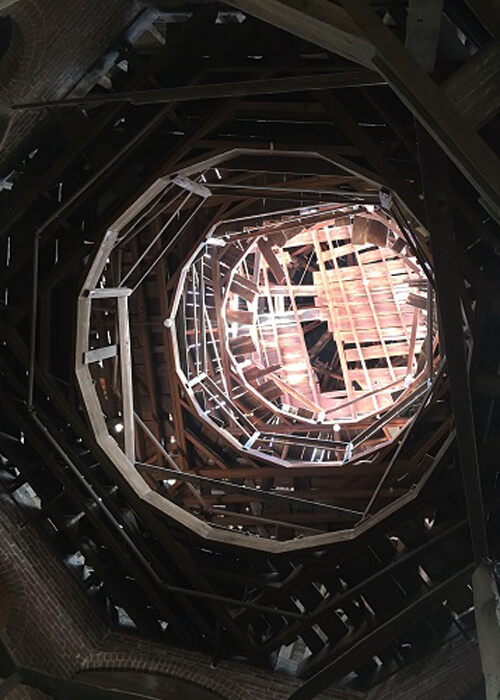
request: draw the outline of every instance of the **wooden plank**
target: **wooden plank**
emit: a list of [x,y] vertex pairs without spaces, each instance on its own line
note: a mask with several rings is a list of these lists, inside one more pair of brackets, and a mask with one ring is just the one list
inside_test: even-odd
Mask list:
[[426,73],[431,73],[434,69],[435,62],[438,45],[443,5],[443,0],[409,0],[407,16],[405,46],[408,51]]
[[[361,347],[361,350],[365,359],[376,359],[384,357],[384,349],[380,344],[367,347]],[[387,352],[393,357],[406,356],[408,353],[408,343],[395,343],[393,344],[386,344]],[[354,349],[349,349],[345,351],[347,361],[354,361],[358,359],[358,351]]]
[[[283,285],[269,284],[269,291],[272,296],[289,296],[291,292],[295,297],[302,296],[315,296],[317,289],[315,285],[291,285],[290,287],[287,285]],[[259,288],[259,296],[265,296],[267,291],[266,286]]]
[[286,274],[280,262],[274,252],[271,244],[266,239],[259,239],[258,246],[266,261],[278,284],[283,284],[286,279]]
[[352,229],[352,245],[359,247],[368,244],[375,245],[379,247],[385,247],[387,244],[387,235],[388,231],[387,227],[379,220],[363,216],[355,216],[353,220]]
[[[343,330],[338,333],[340,341],[346,343],[352,343],[356,342],[356,338],[361,343],[374,342],[374,329],[368,330],[358,329],[356,332],[356,336],[349,330]],[[385,342],[402,342],[407,341],[407,332],[399,326],[381,328],[381,335]],[[426,336],[425,330],[423,329],[417,333],[417,340],[423,340]]]
[[[293,293],[290,298],[295,319],[296,331],[306,369],[313,400],[315,404],[319,404],[319,396],[314,373],[312,369],[303,332],[300,324],[302,316],[299,313]],[[289,288],[291,287],[291,279],[287,268],[285,265],[284,270],[286,282]]]
[[[364,382],[359,382],[364,389],[373,392],[374,387],[372,383],[371,374],[367,366],[363,355],[360,349],[360,345],[357,333],[358,325],[355,321],[355,315],[348,313],[348,321],[358,352],[358,360],[362,367]],[[348,300],[342,279],[339,276],[338,283],[338,290],[343,303],[348,311]],[[339,274],[343,268],[340,268],[338,261],[333,255],[334,251],[332,242],[326,230],[328,245],[333,258],[334,269],[335,273]],[[372,395],[371,401],[376,410],[379,406],[379,396]],[[377,316],[373,309],[373,304],[371,308],[373,317],[372,321],[378,326]],[[363,267],[359,262],[359,258],[356,258],[361,273],[363,273]],[[370,303],[371,303],[367,288],[365,291],[365,295]],[[354,402],[348,407],[352,410],[354,406]],[[359,404],[356,404],[356,413],[359,408]],[[363,278],[363,285],[367,281]],[[351,381],[355,380],[351,374]],[[367,220],[370,225],[371,220]]]
[[[406,281],[398,277],[405,277],[409,280],[416,279],[408,274],[408,269],[403,260],[398,258],[398,259],[387,260],[386,266],[383,262],[374,262],[368,265],[364,264],[362,272],[360,265],[352,265],[332,270],[332,269],[327,270],[327,276],[336,281],[341,277],[343,281],[354,280],[361,280],[365,277],[370,280],[378,278],[382,278],[386,281],[388,276],[387,271],[389,271],[391,276],[395,276],[395,282]],[[330,254],[330,259],[336,257]]]
[[112,298],[116,298],[121,297],[128,296],[132,293],[132,289],[124,287],[119,287],[117,288],[101,288],[93,289],[88,291],[88,295],[91,299]]
[[[363,251],[372,246],[368,245],[356,244],[356,248],[353,242],[334,247],[334,257],[338,259],[339,258],[346,255],[353,254],[357,250],[359,252]],[[329,260],[332,256],[330,250],[323,251],[323,256],[325,260]],[[375,252],[377,261],[381,257],[377,250],[371,252]],[[358,219],[362,217],[354,217]]]
[[90,364],[96,362],[102,361],[108,359],[117,355],[117,345],[111,345],[87,351],[84,355],[84,360],[85,364]]
[[367,235],[368,231],[368,225],[369,221],[363,217],[359,217],[355,216],[353,220],[352,229],[352,235],[351,239],[353,245],[358,246],[366,244],[368,239]]
[[[274,344],[274,349],[276,353],[276,358],[280,366],[283,366],[283,355],[280,347],[279,338],[275,315],[276,301],[271,297],[269,279],[269,272],[268,268],[264,266],[262,273],[264,280],[264,285],[265,293],[271,317],[272,333]],[[290,397],[288,393],[285,393],[285,401],[290,404]],[[261,329],[260,320],[257,328]],[[260,261],[260,253],[259,255],[259,263]]]
[[247,381],[252,382],[259,378],[280,370],[281,366],[280,364],[276,364],[270,366],[260,367],[253,365],[248,368],[244,370],[244,376]]
[[[161,388],[158,378],[158,364],[153,355],[151,326],[146,323],[148,319],[148,310],[146,300],[147,284],[142,284],[136,289],[134,302],[142,322],[135,331],[138,337],[141,347],[145,378],[148,389],[147,403],[152,411],[153,425],[152,432],[159,441],[166,440],[167,436],[161,396]],[[158,294],[160,301],[160,312],[166,311],[166,301],[168,297],[165,287],[165,279],[160,271],[153,290]],[[136,236],[131,242],[131,249],[135,260],[139,258],[139,249]],[[158,231],[156,225],[151,232],[153,237]],[[161,249],[161,243],[159,240],[156,245],[157,250]],[[139,406],[142,414],[143,407]],[[160,327],[164,329],[163,322]],[[166,317],[161,313],[162,318]]]
[[[296,235],[283,246],[285,249],[293,247],[296,247],[313,244],[313,234],[317,236],[319,242],[324,242],[326,239],[326,235],[324,232],[324,227],[322,226],[316,228],[310,228]],[[330,237],[334,240],[345,241],[350,240],[351,236],[351,227],[348,222],[348,217],[343,217],[345,222],[344,225],[337,225],[329,228]]]
[[124,436],[125,456],[135,465],[135,430],[132,373],[131,344],[130,333],[128,307],[128,297],[124,296],[117,299],[117,308],[119,339],[121,380],[122,408],[124,431]]
[[[328,278],[327,271],[323,257],[319,238],[313,233],[313,239],[314,247],[320,270],[319,275],[323,285],[328,305],[331,328],[336,345],[345,386],[349,399],[354,399],[354,391],[347,364],[344,353],[343,340],[340,334],[338,319],[338,313],[329,293],[330,289],[328,282]],[[327,236],[326,226],[324,231],[325,239]],[[354,410],[351,410],[352,417],[354,417]]]
[[407,304],[418,309],[425,310],[427,307],[427,297],[410,293],[408,297]]
[[259,291],[258,285],[254,281],[243,275],[237,273],[233,273],[233,282],[235,282],[251,291],[255,294]]
[[225,331],[223,330],[225,327],[222,314],[222,297],[221,274],[220,260],[216,257],[213,264],[213,270],[212,279],[216,317],[216,324],[221,341],[219,344],[219,349],[222,366],[222,372],[228,396],[230,399],[232,395],[232,388],[230,376],[230,362],[227,350]]
[[251,311],[247,311],[238,309],[236,310],[230,308],[226,308],[226,319],[229,324],[235,323],[242,325],[253,325],[255,319],[255,314]]
[[[255,80],[242,80],[235,82],[223,82],[203,84],[182,85],[173,87],[146,89],[134,91],[107,92],[102,95],[90,93],[77,98],[67,98],[63,100],[49,100],[17,103],[12,106],[12,110],[37,109],[53,106],[69,108],[73,106],[91,105],[114,102],[128,102],[135,105],[178,103],[210,99],[215,99],[281,94],[304,91],[325,90],[348,87],[358,87],[362,85],[382,85],[386,82],[372,71],[353,71],[348,73],[315,74],[274,78],[262,78]],[[178,186],[204,197],[210,196],[210,190],[183,177],[177,177],[174,181]]]
[[445,94],[474,129],[478,129],[491,119],[500,110],[500,38],[496,38],[484,46],[446,80],[444,87]]
[[231,292],[240,296],[250,303],[254,301],[256,293],[247,287],[242,285],[233,279],[230,288]]
[[[389,372],[384,374],[385,376],[389,375],[393,381],[396,377],[396,374],[392,366],[391,357],[388,353],[385,345],[385,341],[382,334],[381,323],[382,321],[384,323],[384,327],[391,324],[391,317],[389,318],[383,317],[377,313],[373,301],[365,267],[356,252],[356,258],[359,267],[363,275],[363,282],[365,286],[368,303],[373,317],[373,321],[376,327],[376,332],[384,351],[384,355]],[[369,369],[370,382],[371,381],[374,373],[373,369]],[[385,227],[385,237],[387,234],[387,230]],[[362,352],[361,353],[364,363],[364,356]]]

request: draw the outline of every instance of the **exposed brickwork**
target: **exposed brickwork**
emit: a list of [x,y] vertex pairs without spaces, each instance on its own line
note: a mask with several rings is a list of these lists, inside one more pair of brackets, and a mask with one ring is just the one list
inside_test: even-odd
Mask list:
[[[8,104],[19,102],[63,98],[89,69],[106,51],[114,40],[123,33],[144,6],[142,0],[79,0],[75,2],[60,0],[23,0],[10,7],[8,11],[13,23],[12,41],[0,64],[0,100]],[[7,141],[0,156],[0,170],[8,169],[21,144],[48,115],[41,112],[25,112],[16,116]]]
[[[72,677],[79,669],[109,669],[149,671],[188,680],[213,690],[229,700],[284,700],[301,683],[295,679],[251,668],[246,665],[223,661],[213,670],[209,658],[202,654],[156,644],[127,635],[111,634],[90,601],[57,558],[33,524],[23,525],[24,515],[5,494],[0,491],[0,580],[16,592],[9,612],[6,630],[2,634],[13,654],[17,663],[34,667],[66,677]],[[8,698],[41,698],[41,694],[21,689]],[[341,692],[331,697],[341,699],[358,698],[359,693]]]
[[89,657],[84,664],[84,669],[147,670],[154,673],[175,676],[203,686],[216,692],[229,700],[252,700],[257,697],[273,700],[283,700],[301,683],[294,679],[281,676],[272,676],[268,673],[255,669],[249,670],[247,666],[222,661],[215,669],[210,668],[210,659],[199,653],[166,647],[148,642],[114,634],[107,638],[104,646]]
[[[302,683],[296,679],[268,672],[232,662],[221,661],[216,668],[212,668],[208,657],[203,654],[160,645],[113,633],[107,638],[103,647],[90,656],[84,663],[84,669],[145,670],[155,673],[168,675],[187,680],[214,691],[228,700],[254,700],[258,698],[265,700],[285,700]],[[360,693],[338,690],[328,696],[334,700],[353,700],[364,696]]]
[[[285,700],[301,682],[295,679],[233,662],[222,661],[213,670],[210,658],[202,654],[157,644],[129,635],[111,633],[88,598],[58,559],[35,525],[24,525],[25,515],[0,490],[0,581],[3,587],[15,592],[8,612],[6,629],[0,633],[12,651],[17,663],[32,666],[66,677],[72,677],[80,670],[125,670],[149,672],[183,679],[207,688],[230,700]],[[483,700],[482,677],[477,646],[458,637],[433,655],[403,669],[367,694],[344,690],[333,689],[320,697],[331,700],[356,700],[364,697],[368,700]],[[44,694],[29,689],[19,688],[9,695],[9,700],[40,700]]]
[[76,582],[70,576],[33,525],[22,526],[24,516],[4,494],[0,493],[0,576],[14,593],[9,611],[6,628],[1,634],[18,664],[34,666],[42,670],[66,676],[73,675],[83,661],[103,639],[107,632],[107,628]]
[[478,648],[475,643],[469,642],[462,637],[457,637],[432,655],[403,669],[379,686],[374,688],[369,694],[367,700],[388,700],[392,698],[398,698],[412,700],[481,700],[485,697],[483,689],[484,685]]

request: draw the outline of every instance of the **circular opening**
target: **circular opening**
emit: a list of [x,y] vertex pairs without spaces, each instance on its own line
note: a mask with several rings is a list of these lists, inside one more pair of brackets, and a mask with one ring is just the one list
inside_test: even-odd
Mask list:
[[92,262],[80,297],[76,367],[83,398],[98,442],[140,496],[201,537],[234,545],[234,534],[243,546],[276,551],[274,540],[292,540],[289,547],[306,548],[341,540],[347,527],[353,537],[369,515],[415,497],[445,436],[439,431],[419,447],[419,418],[441,398],[442,378],[431,268],[425,257],[425,243],[410,214],[371,183],[332,192],[332,198],[314,192],[313,201],[284,209],[272,199],[264,211],[244,218],[218,219],[210,211],[215,192],[229,190],[234,179],[246,177],[233,162],[228,166],[158,180],[107,232]]
[[252,228],[232,221],[231,233],[212,233],[186,266],[170,323],[174,329],[178,374],[200,416],[246,450],[289,463],[344,463],[393,439],[406,425],[435,371],[437,342],[432,299],[432,288],[408,243],[389,216],[372,206],[350,205],[305,210],[265,220]]

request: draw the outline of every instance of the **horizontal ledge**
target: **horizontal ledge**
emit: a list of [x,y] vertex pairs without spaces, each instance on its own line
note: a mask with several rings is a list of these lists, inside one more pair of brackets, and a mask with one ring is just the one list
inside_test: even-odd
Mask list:
[[84,363],[89,364],[111,358],[117,356],[117,345],[112,345],[90,350],[84,353]]
[[119,287],[117,288],[109,288],[93,289],[88,291],[88,297],[92,299],[107,298],[111,298],[124,297],[128,296],[132,293],[132,289],[124,287]]

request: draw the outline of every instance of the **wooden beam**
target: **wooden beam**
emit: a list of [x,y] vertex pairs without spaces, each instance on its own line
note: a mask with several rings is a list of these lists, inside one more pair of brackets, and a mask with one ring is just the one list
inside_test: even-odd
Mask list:
[[84,353],[84,360],[85,364],[89,364],[102,361],[117,356],[117,345],[112,345],[90,350]]
[[[303,360],[305,362],[308,379],[314,403],[318,405],[320,404],[320,400],[316,383],[316,378],[312,369],[310,359],[301,325],[301,317],[298,310],[294,295],[290,291],[290,299],[294,315],[297,335],[301,348]],[[285,263],[284,268],[285,279],[289,289],[292,287],[289,271]]]
[[124,431],[125,454],[130,461],[135,464],[135,435],[132,372],[131,345],[128,308],[128,297],[124,296],[117,299],[117,306],[119,337],[121,381],[122,407]]
[[284,269],[273,250],[271,243],[266,238],[261,238],[258,243],[258,247],[265,259],[279,286],[286,281],[286,275]]
[[[210,503],[214,502],[243,503],[254,500],[277,503],[285,503],[301,507],[306,506],[316,510],[343,512],[349,515],[360,515],[358,511],[308,499],[308,492],[301,493],[301,497],[289,495],[285,492],[270,491],[236,484],[226,481],[222,481],[201,476],[147,464],[140,464],[137,468],[161,479],[168,478],[174,478],[190,483],[211,485],[225,493],[221,496],[217,495],[205,496],[205,502]],[[326,500],[336,501],[345,495],[336,491],[327,495]],[[351,492],[346,498],[357,498],[357,492]]]
[[122,287],[116,288],[102,288],[92,289],[88,291],[88,296],[92,299],[103,299],[112,298],[125,297],[130,295],[132,291],[130,288]]
[[431,73],[434,69],[439,37],[443,6],[443,0],[409,0],[407,16],[405,47],[426,73]]
[[484,46],[446,80],[444,84],[444,91],[446,96],[476,131],[497,114],[500,109],[500,38],[496,38]]
[[301,0],[230,0],[230,4],[247,13],[316,45],[318,45],[357,63],[368,66],[374,55],[374,50],[371,44],[343,9],[325,0],[309,0],[306,4]]
[[488,548],[482,492],[467,361],[463,330],[463,321],[460,294],[462,280],[458,265],[457,250],[451,206],[448,191],[448,165],[446,157],[441,150],[436,149],[432,139],[421,126],[418,130],[418,138],[426,207],[432,243],[437,294],[443,338],[446,352],[447,365],[465,495],[469,518],[474,555],[477,563],[488,556]]
[[175,87],[125,92],[112,92],[100,94],[91,93],[82,97],[19,103],[12,106],[12,110],[17,111],[37,110],[53,106],[65,108],[87,105],[100,105],[112,102],[126,102],[136,105],[175,103],[212,99],[281,94],[314,90],[319,90],[385,84],[385,80],[373,71],[355,71],[326,74],[285,77],[221,83],[186,85]]
[[500,220],[500,161],[496,155],[476,133],[461,114],[450,103],[439,86],[423,71],[415,60],[404,48],[397,38],[382,22],[376,13],[362,0],[339,0],[342,6],[376,48],[377,54],[372,63],[387,80],[389,84],[404,103],[462,173],[478,191]]
[[[168,438],[165,428],[165,418],[162,405],[161,388],[159,384],[153,350],[150,326],[147,324],[148,314],[146,294],[147,285],[139,285],[135,292],[135,299],[140,320],[137,330],[138,337],[142,351],[149,404],[153,418],[153,426],[152,431],[156,439],[160,440]],[[136,237],[130,242],[134,260],[140,256]],[[162,291],[163,279],[157,280],[158,295],[166,297],[166,291]],[[158,241],[156,248],[160,248],[162,244]],[[153,228],[153,236],[157,229]]]
[[216,315],[216,325],[220,340],[219,349],[222,366],[222,375],[225,385],[228,397],[232,398],[232,387],[230,369],[230,361],[226,343],[227,341],[225,329],[225,325],[222,314],[222,298],[221,271],[219,258],[216,256],[213,262],[213,270],[212,279],[214,300]]

